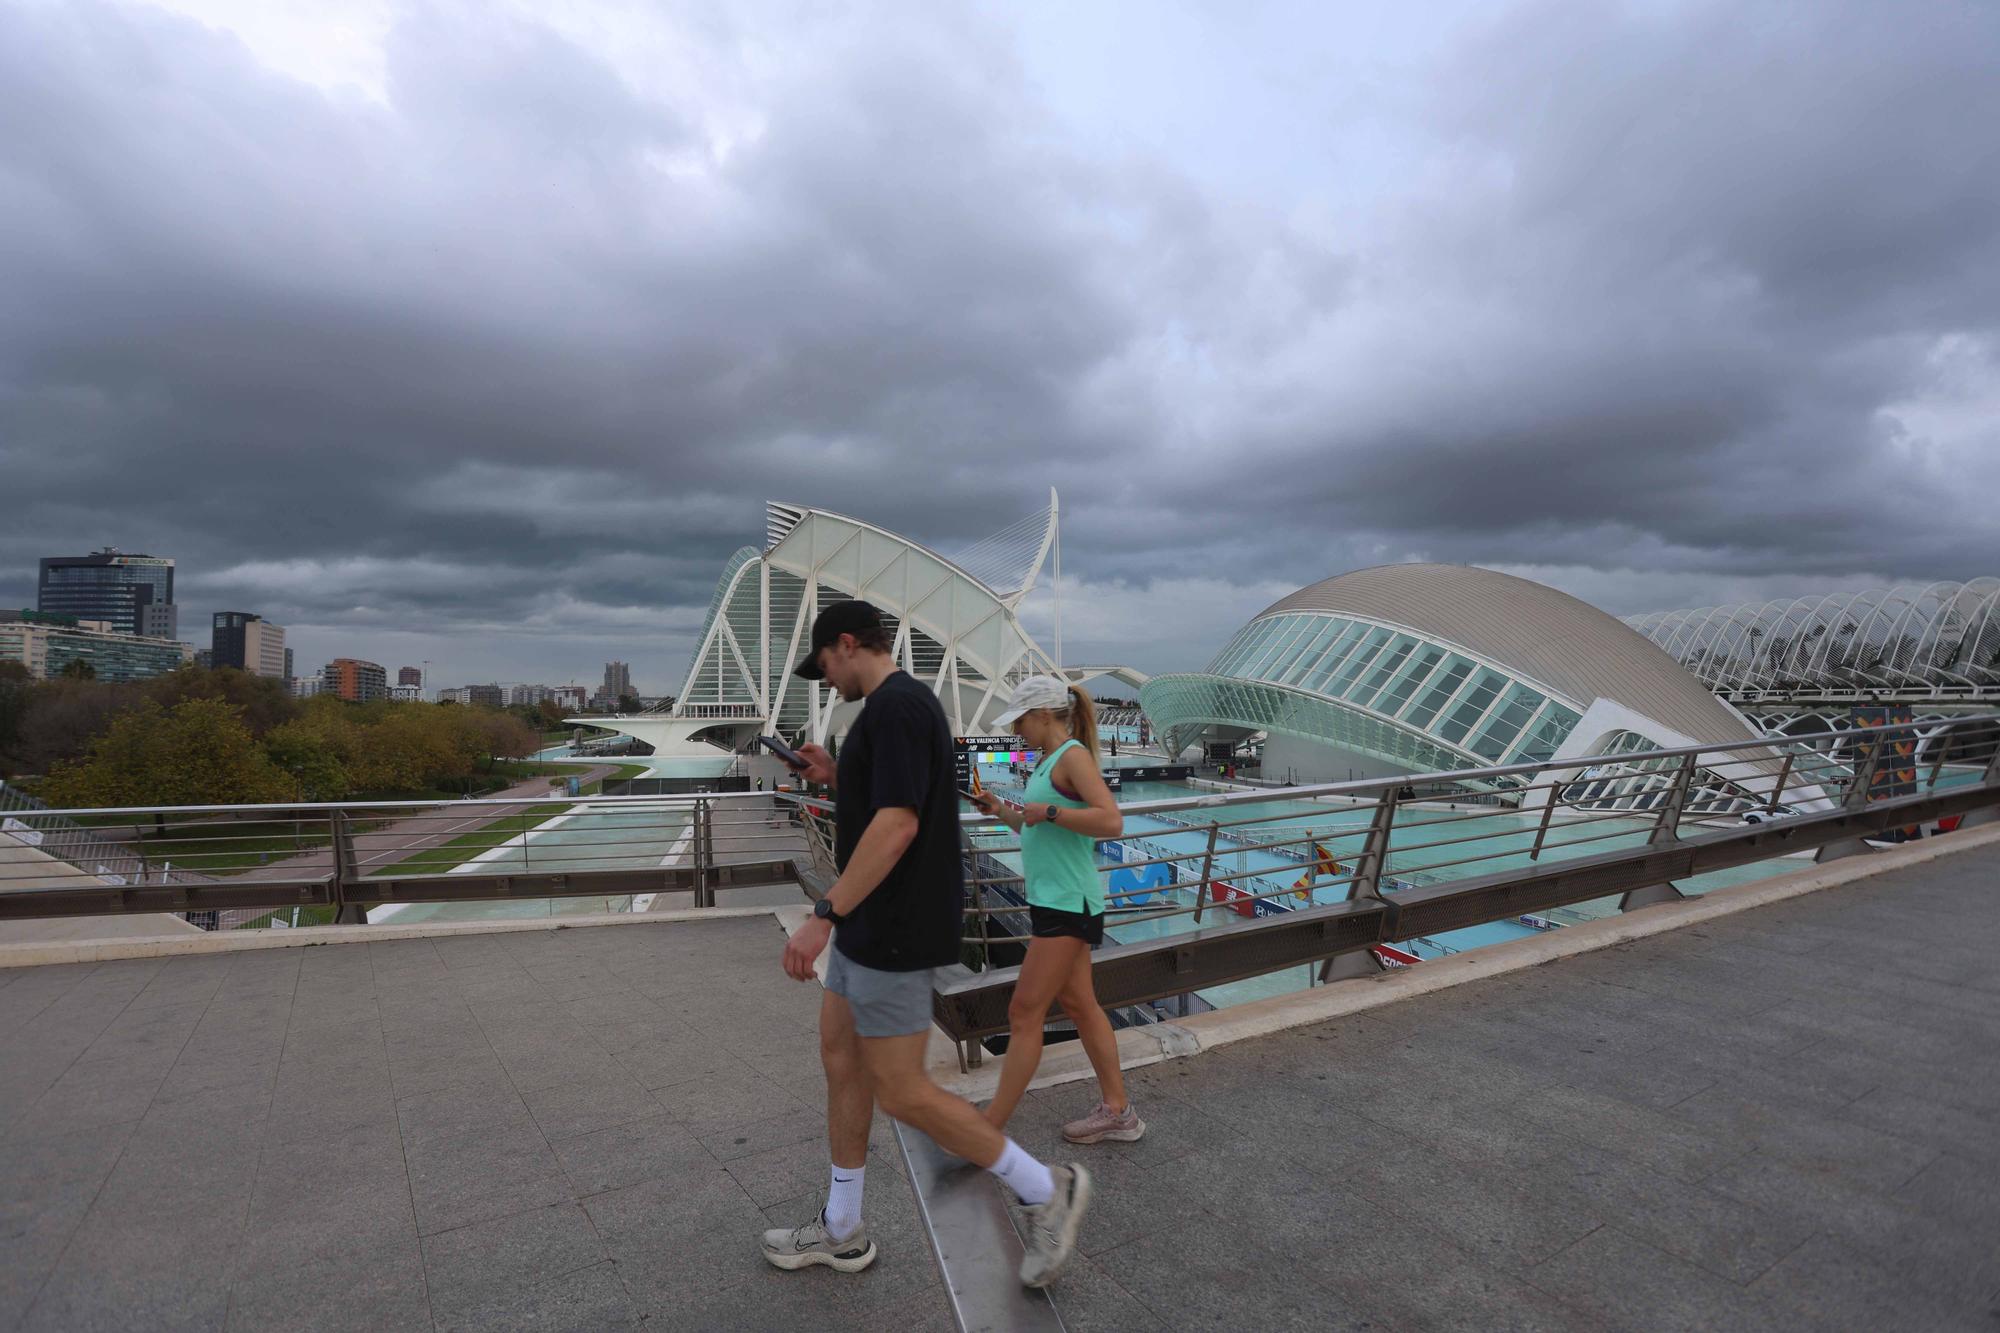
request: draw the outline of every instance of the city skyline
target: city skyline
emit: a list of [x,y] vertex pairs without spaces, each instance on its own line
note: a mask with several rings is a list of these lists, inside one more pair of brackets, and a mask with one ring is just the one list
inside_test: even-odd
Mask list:
[[[1362,566],[1416,559],[1477,564],[1548,583],[1615,614],[1988,573],[2000,528],[1991,497],[2000,432],[2000,178],[1982,169],[2000,139],[2000,14],[1966,5],[1450,4],[1394,16],[1367,5],[1256,4],[1239,10],[1028,3],[989,14],[859,7],[842,20],[726,6],[699,23],[640,8],[597,16],[529,2],[499,18],[448,6],[78,2],[0,10],[0,104],[24,131],[0,146],[8,191],[38,203],[2,214],[20,275],[0,338],[0,434],[14,503],[0,540],[0,605],[32,606],[37,557],[107,544],[174,557],[184,640],[216,612],[248,608],[286,627],[301,672],[339,656],[430,664],[436,685],[497,678],[592,684],[605,660],[626,660],[651,694],[678,690],[717,573],[776,498],[849,513],[948,553],[1033,512],[1051,484],[1064,493],[1064,641],[1070,659],[1199,668],[1243,619],[1290,589]],[[1046,593],[1023,607],[1029,629],[1052,640]]]

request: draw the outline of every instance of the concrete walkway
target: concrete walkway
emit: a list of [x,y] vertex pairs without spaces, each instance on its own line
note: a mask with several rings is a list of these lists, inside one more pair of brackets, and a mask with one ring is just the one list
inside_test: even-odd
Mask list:
[[938,1328],[946,1307],[896,1161],[874,1159],[871,1220],[889,1260],[858,1279],[772,1271],[756,1252],[758,1230],[811,1217],[824,1182],[823,1104],[813,1023],[820,994],[779,972],[783,935],[768,917],[418,940],[0,972],[0,1328],[613,1328],[652,1314],[654,1327],[720,1328],[822,1302],[824,1327]]
[[[1152,1128],[1140,1144],[1088,1151],[1104,1192],[1082,1242],[1088,1258],[1057,1295],[1072,1328],[1994,1329],[2000,1322],[2000,848],[1990,846],[1664,935],[1137,1071],[1131,1091]],[[1016,1134],[1031,1151],[1056,1151],[1050,1126],[1087,1108],[1093,1083],[1031,1092]]]
[[[1070,1329],[1225,1328],[1994,1328],[2000,1280],[2000,849],[1985,848],[1569,960],[1136,1071],[1131,1085],[1152,1130],[1142,1143],[1056,1152],[1053,1126],[1092,1099],[1088,1083],[1032,1092],[1013,1129],[1030,1150],[1090,1161],[1102,1191],[1056,1299]],[[883,1259],[861,1277],[769,1271],[754,1251],[756,1229],[810,1216],[826,1171],[812,1019],[819,995],[778,973],[779,931],[761,918],[407,940],[0,972],[0,1328],[602,1328],[943,1329],[947,1310],[899,1168],[879,1123],[868,1210]]]

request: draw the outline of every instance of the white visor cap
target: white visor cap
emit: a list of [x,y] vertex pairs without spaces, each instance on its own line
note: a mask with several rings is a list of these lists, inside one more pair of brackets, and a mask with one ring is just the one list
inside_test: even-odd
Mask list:
[[1052,676],[1036,675],[1024,679],[1015,686],[1006,708],[994,718],[995,725],[1003,727],[1010,726],[1026,712],[1040,708],[1063,711],[1070,706],[1071,698],[1067,685]]

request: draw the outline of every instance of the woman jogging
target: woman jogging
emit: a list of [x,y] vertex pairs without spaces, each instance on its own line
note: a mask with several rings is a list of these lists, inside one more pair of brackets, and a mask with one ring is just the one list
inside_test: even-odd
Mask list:
[[997,1129],[1005,1126],[1040,1062],[1049,1007],[1057,1001],[1074,1022],[1098,1080],[1102,1100],[1090,1115],[1062,1126],[1065,1138],[1074,1143],[1138,1140],[1146,1128],[1127,1100],[1113,1030],[1094,993],[1089,950],[1103,939],[1105,899],[1094,852],[1095,841],[1120,835],[1124,819],[1099,770],[1094,706],[1087,692],[1045,675],[1022,680],[996,722],[1013,730],[1043,757],[1026,779],[1024,805],[1015,807],[984,791],[971,797],[981,811],[1019,832],[1032,935],[1009,1008],[1010,1036],[999,1088],[985,1114]]

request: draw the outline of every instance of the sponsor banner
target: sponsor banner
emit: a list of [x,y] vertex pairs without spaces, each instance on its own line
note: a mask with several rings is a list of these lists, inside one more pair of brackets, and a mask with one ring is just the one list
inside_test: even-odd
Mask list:
[[1551,930],[1558,928],[1557,923],[1543,917],[1535,915],[1523,915],[1518,918],[1519,923],[1529,928],[1542,931]]
[[1158,766],[1125,767],[1115,770],[1127,781],[1179,781],[1193,776],[1193,768],[1188,765],[1156,765]]
[[1371,951],[1385,967],[1400,968],[1414,965],[1421,961],[1419,956],[1391,945],[1372,946]]
[[1255,910],[1257,905],[1248,894],[1227,881],[1215,880],[1210,886],[1212,900],[1219,905],[1226,906],[1241,916],[1252,918],[1260,914]]

